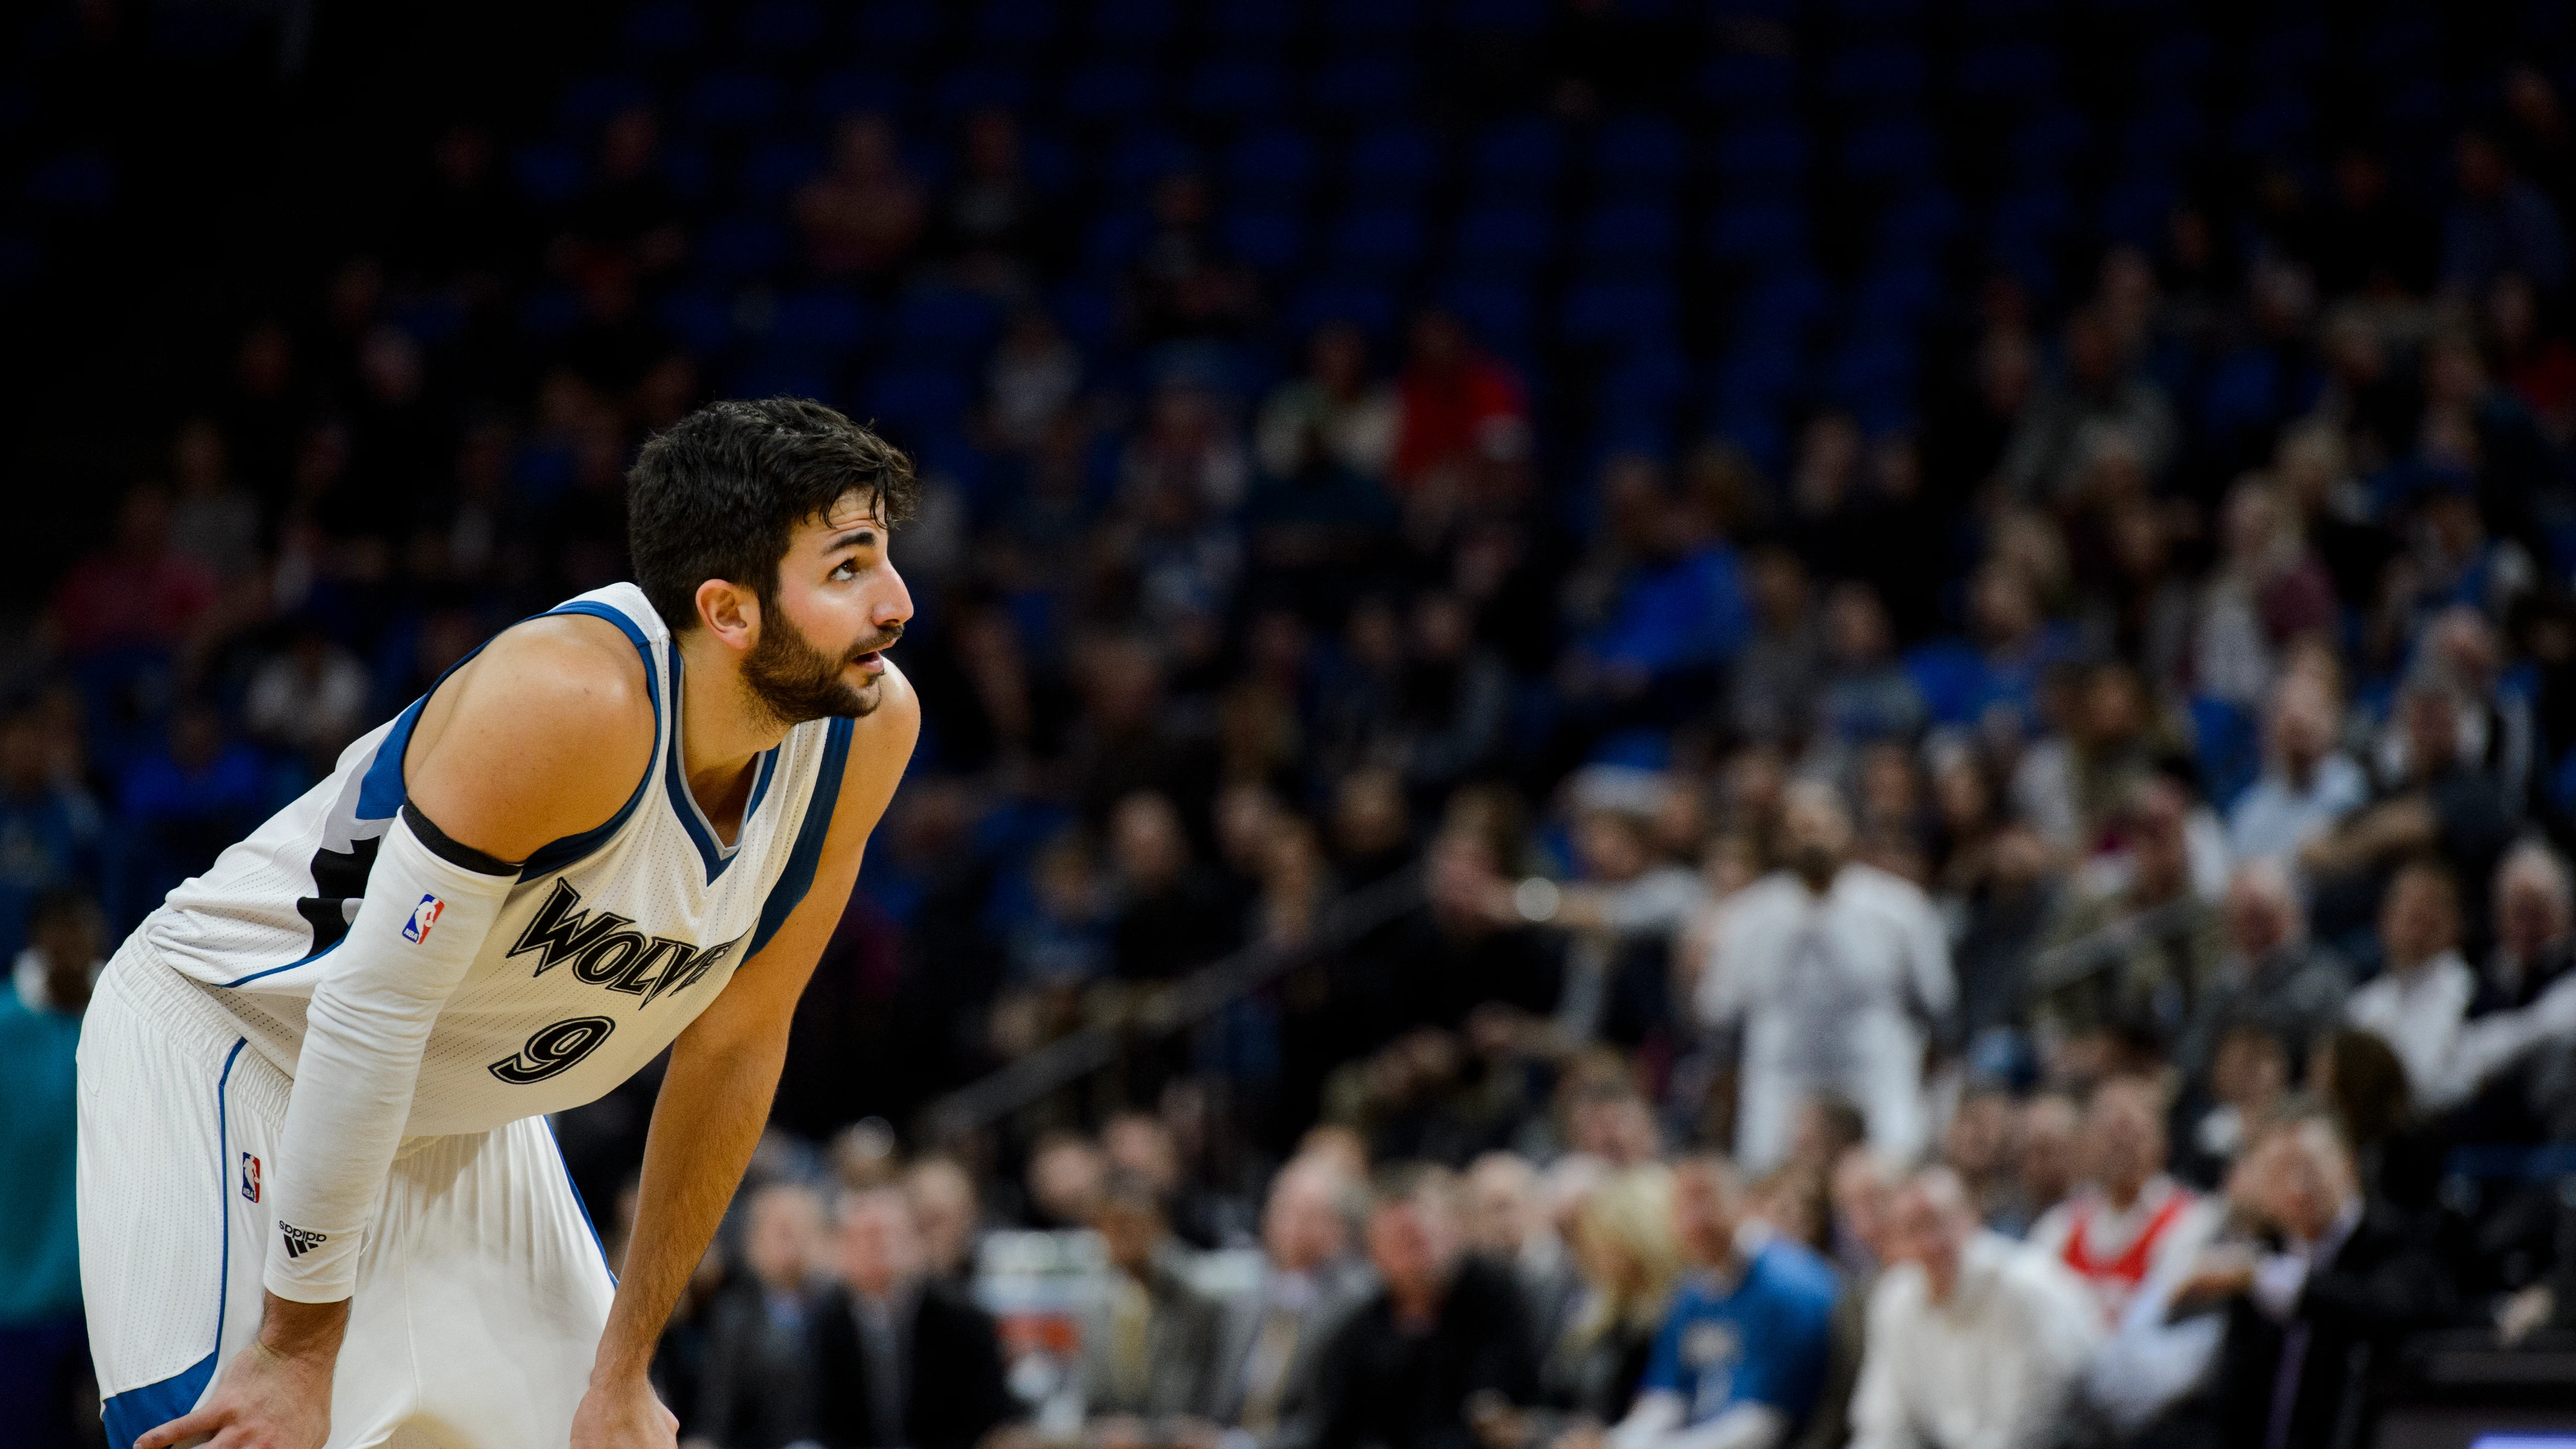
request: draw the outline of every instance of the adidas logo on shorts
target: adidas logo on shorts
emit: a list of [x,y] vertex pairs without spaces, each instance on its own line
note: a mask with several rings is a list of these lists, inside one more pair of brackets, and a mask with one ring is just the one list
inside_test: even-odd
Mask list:
[[297,1258],[304,1252],[318,1247],[327,1241],[327,1235],[281,1223],[280,1230],[290,1259]]

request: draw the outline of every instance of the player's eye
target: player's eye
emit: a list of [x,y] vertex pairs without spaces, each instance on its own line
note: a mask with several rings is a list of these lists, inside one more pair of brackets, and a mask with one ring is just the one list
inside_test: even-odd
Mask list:
[[857,571],[856,559],[852,558],[843,560],[832,572],[830,578],[838,580],[854,579]]

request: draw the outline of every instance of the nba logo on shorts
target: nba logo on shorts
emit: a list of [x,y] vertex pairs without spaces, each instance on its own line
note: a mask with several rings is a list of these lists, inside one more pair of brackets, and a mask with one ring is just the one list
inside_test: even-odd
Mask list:
[[261,1189],[261,1169],[260,1158],[246,1152],[241,1155],[241,1175],[240,1192],[245,1200],[256,1204],[260,1199]]
[[424,942],[444,908],[444,902],[433,894],[424,894],[401,931],[407,940],[416,943]]

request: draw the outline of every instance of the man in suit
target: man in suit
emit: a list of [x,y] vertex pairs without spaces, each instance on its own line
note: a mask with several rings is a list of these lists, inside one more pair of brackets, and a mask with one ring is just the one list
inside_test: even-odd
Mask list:
[[2385,1207],[2365,1202],[2349,1147],[2326,1117],[2304,1114],[2269,1126],[2229,1177],[2231,1206],[2280,1236],[2275,1252],[2213,1249],[2177,1296],[2178,1304],[2223,1299],[2227,1318],[2216,1395],[2216,1417],[2228,1449],[2347,1449],[2364,1441],[2369,1375],[2388,1372],[2402,1335],[2442,1325],[2454,1312],[2452,1286],[2438,1259]]
[[1131,1173],[1113,1172],[1104,1184],[1092,1224],[1101,1237],[1112,1273],[1101,1301],[1083,1325],[1082,1387],[1086,1413],[1096,1422],[1111,1421],[1102,1438],[1192,1442],[1211,1439],[1217,1355],[1223,1324],[1223,1305],[1194,1286],[1186,1276],[1187,1249],[1172,1236],[1166,1207],[1151,1183]]
[[1315,1369],[1330,1335],[1374,1286],[1366,1269],[1349,1255],[1351,1182],[1322,1158],[1292,1160],[1274,1178],[1261,1222],[1265,1266],[1259,1286],[1231,1311],[1219,1359],[1219,1420],[1249,1435],[1257,1449],[1307,1449],[1317,1428],[1313,1418]]
[[969,1449],[1013,1413],[992,1319],[955,1289],[932,1279],[918,1225],[902,1191],[885,1188],[852,1194],[842,1205],[839,1234],[841,1286],[823,1300],[815,1315],[815,1439],[827,1449]]
[[708,1348],[690,1437],[729,1449],[776,1449],[807,1437],[813,1396],[812,1331],[820,1286],[815,1271],[826,1266],[823,1204],[814,1189],[798,1183],[771,1183],[753,1192],[746,1207],[742,1259],[746,1272],[708,1305]]
[[1470,1449],[1478,1443],[1470,1419],[1535,1400],[1537,1363],[1526,1303],[1508,1271],[1464,1252],[1458,1183],[1443,1169],[1397,1169],[1376,1189],[1366,1231],[1368,1250],[1382,1283],[1332,1338],[1319,1368],[1316,1449]]

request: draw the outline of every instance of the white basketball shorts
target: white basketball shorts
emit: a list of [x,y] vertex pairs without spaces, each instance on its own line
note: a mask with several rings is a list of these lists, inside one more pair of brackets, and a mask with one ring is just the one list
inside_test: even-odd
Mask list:
[[[270,1164],[291,1082],[250,1046],[207,995],[133,939],[110,962],[86,1015],[79,1051],[78,1202],[83,1290],[108,1442],[115,1449],[193,1408],[258,1327],[271,1218]],[[613,1280],[545,1120],[531,1117],[484,1134],[414,1139],[403,1144],[361,1253],[351,1313],[334,1380],[329,1449],[509,1449],[566,1445],[613,1295]]]

